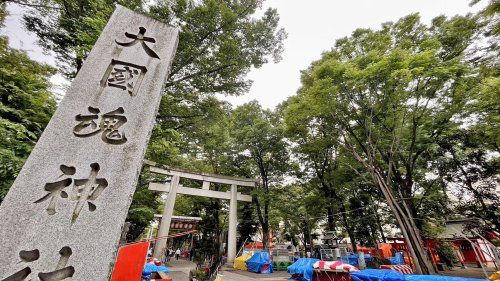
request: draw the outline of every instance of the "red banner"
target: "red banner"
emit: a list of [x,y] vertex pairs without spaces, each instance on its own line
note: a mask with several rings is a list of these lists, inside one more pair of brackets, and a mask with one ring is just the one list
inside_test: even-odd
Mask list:
[[115,266],[112,274],[111,281],[124,281],[141,280],[141,275],[145,264],[148,251],[149,243],[148,241],[121,246],[118,253]]

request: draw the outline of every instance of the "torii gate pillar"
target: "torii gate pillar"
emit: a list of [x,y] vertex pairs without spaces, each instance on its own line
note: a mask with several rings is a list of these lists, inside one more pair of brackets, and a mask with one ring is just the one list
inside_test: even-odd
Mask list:
[[159,227],[157,237],[161,239],[156,240],[154,251],[154,258],[160,259],[164,253],[167,245],[166,246],[167,241],[166,237],[162,239],[161,237],[168,235],[171,223],[171,219],[172,219],[175,202],[180,179],[179,176],[173,176],[171,182],[171,187],[168,195],[166,201]]
[[233,263],[236,257],[236,244],[237,222],[237,186],[233,184],[231,187],[231,195],[229,213],[229,217],[228,240],[228,244],[227,259],[228,263]]

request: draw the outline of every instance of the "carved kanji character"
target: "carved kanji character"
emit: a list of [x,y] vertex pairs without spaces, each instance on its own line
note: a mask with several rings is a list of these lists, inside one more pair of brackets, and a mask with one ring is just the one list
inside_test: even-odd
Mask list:
[[[68,198],[68,193],[63,189],[67,187],[72,184],[73,179],[67,177],[55,182],[47,183],[44,188],[48,193],[44,196],[33,203],[39,203],[44,201],[50,199],[49,204],[46,210],[49,215],[52,215],[56,213],[56,201],[58,197],[64,198]],[[77,170],[73,167],[62,165],[59,167],[63,174],[59,178],[70,175],[74,175]]]
[[146,28],[142,27],[139,28],[139,33],[136,35],[125,32],[125,37],[129,38],[134,40],[127,42],[120,42],[116,39],[115,41],[118,45],[126,47],[132,46],[138,43],[139,42],[141,43],[142,47],[149,56],[154,58],[159,59],[159,56],[145,43],[147,42],[156,43],[155,39],[151,37],[145,37],[144,35],[146,32]]
[[102,116],[100,125],[102,132],[103,130],[102,136],[102,140],[109,143],[114,144],[124,144],[127,140],[124,133],[122,133],[118,130],[123,124],[127,122],[127,118],[122,115],[118,115],[124,113],[124,108],[120,107],[113,111],[106,113]]
[[101,139],[105,142],[111,144],[124,144],[127,140],[124,133],[119,131],[120,127],[127,122],[127,118],[123,116],[124,110],[122,107],[99,116],[98,114],[100,111],[98,108],[88,107],[89,112],[94,113],[93,115],[84,115],[80,114],[75,117],[76,121],[80,122],[74,127],[73,132],[76,137],[89,137],[101,133]]
[[75,135],[81,137],[85,137],[92,136],[99,133],[101,129],[96,122],[99,118],[98,114],[100,113],[100,109],[89,106],[88,111],[93,114],[87,115],[78,114],[75,118],[76,121],[81,122],[74,127],[73,131]]
[[[96,210],[96,205],[90,201],[95,200],[108,185],[107,179],[97,177],[100,167],[98,163],[89,164],[91,169],[89,176],[87,178],[81,179],[66,178],[56,182],[45,184],[45,190],[50,192],[33,203],[39,203],[44,201],[50,199],[49,205],[47,208],[47,213],[53,216],[56,212],[55,205],[57,197],[68,198],[72,201],[77,201],[77,202],[73,211],[71,222],[74,223],[78,217],[85,204],[87,204],[90,211],[92,212]],[[60,168],[64,175],[74,175],[77,170],[73,167],[69,167],[61,164]],[[72,184],[73,182],[73,185],[70,196],[66,191],[62,190]]]
[[111,63],[102,80],[100,85],[118,88],[127,91],[131,96],[135,96],[141,83],[144,76],[147,71],[146,67],[112,59]]
[[74,209],[72,217],[72,223],[74,223],[78,217],[86,202],[88,205],[88,209],[92,212],[96,210],[96,205],[90,201],[95,200],[108,185],[107,179],[101,178],[97,178],[97,175],[100,169],[99,163],[93,163],[90,165],[91,171],[89,177],[84,179],[75,179],[73,188],[71,194],[71,199],[77,201],[77,203]]
[[139,75],[139,70],[128,66],[117,65],[113,69],[108,80],[108,86],[116,87],[121,89],[126,90],[130,93],[132,93],[134,88],[134,83],[135,77]]
[[55,270],[48,272],[40,272],[38,275],[39,279],[43,281],[60,281],[73,276],[75,272],[74,266],[66,266],[71,255],[72,255],[72,251],[70,247],[64,246],[59,252],[60,258],[56,266]]
[[[45,281],[60,281],[73,276],[75,272],[74,266],[66,266],[71,255],[72,255],[72,251],[70,247],[66,246],[59,251],[60,257],[58,262],[54,270],[49,272],[39,272],[37,276],[40,280]],[[28,266],[1,280],[4,281],[19,281],[26,280],[30,276],[32,272],[32,268]],[[40,253],[38,249],[27,251],[20,251],[19,256],[22,262],[31,263],[38,260],[40,257]]]

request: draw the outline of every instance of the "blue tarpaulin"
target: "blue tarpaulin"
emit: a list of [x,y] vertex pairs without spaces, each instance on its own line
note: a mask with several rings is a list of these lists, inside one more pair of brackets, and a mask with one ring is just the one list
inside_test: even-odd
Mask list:
[[365,269],[367,270],[362,270],[358,272],[352,272],[351,275],[351,279],[354,281],[405,281],[405,278],[403,274],[397,271],[392,270],[376,269]]
[[388,259],[392,265],[401,265],[405,264],[403,254],[401,253],[396,253],[394,257],[391,257]]
[[[350,254],[347,258],[345,257],[340,257],[338,260],[343,262],[357,267],[358,266],[358,254]],[[364,254],[365,260],[366,261],[372,261],[373,259],[373,257],[369,254]]]
[[154,264],[150,263],[146,263],[148,264],[145,264],[142,274],[142,278],[149,280],[152,273],[161,271],[167,273],[171,272],[170,271],[168,268],[162,265],[163,266],[158,266]]
[[263,273],[265,274],[272,273],[273,270],[269,253],[264,251],[262,251],[254,254],[251,258],[246,261],[248,271],[252,271],[258,273]]
[[457,277],[444,276],[432,275],[406,275],[405,277],[405,281],[479,281],[488,280],[486,279],[469,278]]
[[436,275],[415,275],[411,274],[409,275],[405,275],[399,272],[393,270],[371,269],[367,269],[357,272],[352,272],[351,277],[353,281],[481,281],[486,279],[467,278],[459,277],[455,277]]
[[310,258],[299,258],[298,260],[287,268],[287,272],[290,274],[295,275],[295,274],[300,275],[300,281],[312,281],[314,272],[312,265],[316,262],[318,261],[318,259]]

